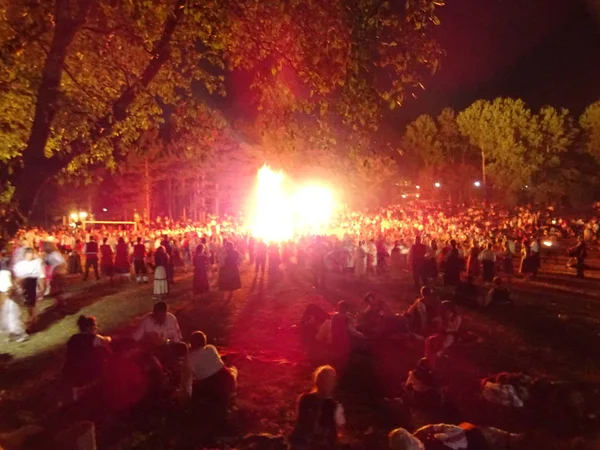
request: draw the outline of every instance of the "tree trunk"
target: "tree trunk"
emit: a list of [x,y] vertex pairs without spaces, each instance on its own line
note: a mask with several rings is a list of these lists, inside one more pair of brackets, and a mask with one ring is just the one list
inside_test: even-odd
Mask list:
[[168,214],[168,218],[173,221],[173,200],[172,179],[170,176],[167,181],[168,186],[167,193],[168,199],[167,197]]
[[482,165],[482,182],[484,187],[486,187],[486,164],[485,151],[483,150],[481,151]]
[[25,217],[29,216],[42,186],[54,169],[56,164],[49,164],[44,152],[49,138],[52,122],[57,110],[56,103],[59,95],[61,79],[65,61],[69,47],[86,20],[93,0],[56,0],[54,16],[55,24],[54,33],[42,71],[41,78],[36,97],[36,103],[32,126],[27,144],[22,156],[23,164],[13,175],[11,181],[15,189],[15,198],[20,214]]
[[184,223],[187,222],[187,210],[188,196],[186,190],[186,182],[185,178],[182,178],[182,193],[181,197],[182,201],[182,216]]
[[150,178],[148,157],[146,157],[144,164],[144,184],[145,204],[144,219],[148,224],[151,219],[151,205],[150,201],[151,195]]
[[[14,223],[22,222],[30,215],[38,194],[45,182],[56,175],[78,156],[89,150],[89,144],[77,138],[69,144],[71,152],[67,154],[58,154],[46,159],[44,152],[50,132],[53,117],[56,112],[56,100],[58,95],[63,68],[68,49],[75,36],[87,19],[87,14],[94,0],[56,0],[55,15],[56,26],[52,42],[44,66],[38,92],[33,124],[27,146],[23,153],[23,165],[9,178],[15,189],[13,199],[17,207]],[[89,131],[93,141],[108,137],[115,124],[127,119],[127,111],[140,92],[151,83],[170,56],[169,46],[180,19],[184,14],[185,0],[178,0],[164,24],[161,36],[152,49],[153,56],[143,71],[138,81],[125,90],[113,104],[111,110]],[[70,16],[68,12],[77,12]]]

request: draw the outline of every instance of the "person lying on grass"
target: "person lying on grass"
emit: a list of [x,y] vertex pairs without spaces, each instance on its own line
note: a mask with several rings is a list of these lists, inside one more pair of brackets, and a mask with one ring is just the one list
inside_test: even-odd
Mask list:
[[458,426],[446,424],[427,425],[419,429],[413,434],[402,428],[398,428],[389,433],[388,440],[390,450],[492,450],[525,448],[524,436],[507,432],[493,427],[479,427],[470,423],[462,423]]
[[338,440],[338,433],[346,424],[342,405],[333,396],[337,381],[337,375],[335,369],[330,366],[321,366],[314,372],[314,387],[311,392],[303,394],[299,397],[296,424],[289,438],[290,450],[331,450],[335,448]]
[[205,403],[219,403],[214,407],[219,407],[225,411],[229,406],[231,398],[235,393],[238,373],[237,368],[225,366],[216,348],[212,345],[207,344],[207,336],[201,331],[196,331],[192,333],[190,340],[191,348],[188,357],[188,361],[190,376],[190,389],[193,405],[199,405]]

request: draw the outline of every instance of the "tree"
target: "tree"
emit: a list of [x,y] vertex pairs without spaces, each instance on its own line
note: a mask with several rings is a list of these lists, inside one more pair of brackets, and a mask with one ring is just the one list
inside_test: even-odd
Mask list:
[[584,134],[584,150],[590,155],[600,164],[600,101],[597,101],[589,106],[580,117],[579,124]]
[[545,203],[556,202],[566,195],[577,178],[577,168],[573,162],[574,152],[573,145],[577,136],[577,131],[567,110],[545,106],[536,114],[532,113],[521,100],[498,98],[492,102],[479,100],[458,115],[457,121],[461,131],[481,152],[482,172],[489,175],[494,186],[502,190],[503,196],[510,195],[515,199],[520,197]]
[[478,148],[481,154],[481,166],[482,182],[487,185],[489,173],[494,184],[499,188],[515,192],[529,184],[533,173],[536,168],[533,164],[534,160],[527,154],[532,142],[535,138],[536,124],[532,113],[525,105],[523,101],[507,98],[498,98],[492,102],[481,100],[477,101],[458,115],[457,122],[462,134],[468,137],[472,145]]
[[418,185],[430,187],[438,181],[444,184],[446,191],[460,199],[464,198],[474,178],[474,149],[460,133],[456,120],[456,112],[450,108],[446,108],[434,119],[428,115],[423,115],[407,126],[406,132],[402,139],[402,147],[404,151],[404,162],[412,169],[412,174],[418,174]]
[[[200,100],[197,91],[224,94],[224,79],[229,69],[244,69],[251,72],[262,108],[278,114],[284,110],[342,122],[347,126],[375,129],[385,109],[400,104],[405,96],[422,86],[423,69],[435,70],[441,50],[430,34],[431,25],[439,22],[434,13],[438,0],[407,0],[404,9],[377,0],[316,2],[273,0],[163,0],[155,3],[142,0],[99,2],[92,0],[58,0],[39,2],[0,0],[0,14],[4,19],[0,29],[0,111],[7,113],[0,118],[0,127],[6,132],[0,157],[3,180],[10,180],[14,212],[24,218],[30,213],[41,186],[63,170],[74,172],[100,161],[114,168],[116,156],[126,151],[144,131],[155,128],[164,120],[165,110],[187,101],[191,115]],[[272,87],[287,86],[287,102]]]

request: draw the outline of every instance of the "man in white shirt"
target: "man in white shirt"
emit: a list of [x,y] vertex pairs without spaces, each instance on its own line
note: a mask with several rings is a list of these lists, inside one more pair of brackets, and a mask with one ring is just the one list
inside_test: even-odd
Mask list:
[[168,307],[166,303],[161,301],[156,303],[153,308],[153,312],[143,318],[137,330],[134,332],[133,337],[137,342],[144,341],[150,343],[159,345],[168,342],[180,342],[182,337],[178,322],[175,316],[168,312]]
[[24,259],[16,263],[13,268],[13,275],[20,280],[25,296],[25,305],[28,310],[30,322],[30,326],[36,321],[37,317],[36,307],[38,284],[43,282],[45,278],[45,274],[41,259],[34,257],[34,251],[30,248],[26,248],[24,252]]

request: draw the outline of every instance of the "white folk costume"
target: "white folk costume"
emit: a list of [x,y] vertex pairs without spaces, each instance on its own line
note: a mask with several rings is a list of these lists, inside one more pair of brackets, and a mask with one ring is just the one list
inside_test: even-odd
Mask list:
[[0,331],[10,339],[13,339],[19,342],[23,341],[28,337],[21,319],[21,312],[19,306],[10,298],[8,294],[12,286],[11,276],[11,272],[7,270],[0,270],[0,297],[3,301],[0,305]]
[[364,244],[359,244],[356,249],[354,263],[354,272],[357,277],[361,277],[366,274],[367,266],[367,253]]

